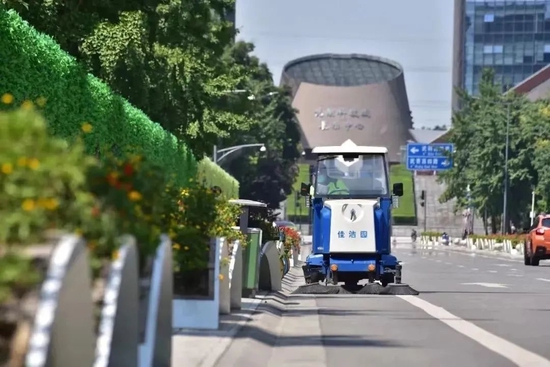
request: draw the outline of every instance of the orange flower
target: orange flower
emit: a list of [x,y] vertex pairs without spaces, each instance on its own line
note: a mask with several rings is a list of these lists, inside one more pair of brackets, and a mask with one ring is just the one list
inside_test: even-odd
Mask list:
[[94,217],[98,217],[100,214],[100,210],[98,206],[94,206],[96,207],[92,208],[92,216]]
[[112,186],[116,186],[118,182],[118,176],[116,173],[112,172],[107,175],[107,182]]

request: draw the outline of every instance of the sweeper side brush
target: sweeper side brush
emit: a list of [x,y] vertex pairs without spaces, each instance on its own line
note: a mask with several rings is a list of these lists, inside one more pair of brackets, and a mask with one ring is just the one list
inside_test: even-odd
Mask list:
[[[300,286],[294,291],[291,293],[296,294],[349,294],[372,295],[419,295],[419,292],[408,285],[401,283],[402,275],[402,267],[400,263],[396,266],[395,281],[397,283],[387,285],[385,287],[374,281],[374,273],[369,274],[369,280],[367,284],[363,286],[361,285],[352,286],[324,285],[317,283],[308,284]],[[311,276],[305,267],[303,267],[305,277]]]
[[391,284],[385,287],[377,283],[366,284],[365,286],[349,287],[334,285],[324,285],[316,283],[318,284],[308,284],[300,286],[291,293],[294,294],[348,294],[371,295],[419,295],[419,292],[406,284]]

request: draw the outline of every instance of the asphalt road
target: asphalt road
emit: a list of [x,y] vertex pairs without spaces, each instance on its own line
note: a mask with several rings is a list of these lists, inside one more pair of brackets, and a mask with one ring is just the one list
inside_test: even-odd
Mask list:
[[[550,264],[541,263],[540,267],[527,267],[519,260],[454,252],[444,248],[436,250],[413,250],[410,245],[400,245],[395,252],[404,265],[403,281],[421,292],[420,296],[369,296],[347,295],[288,296],[276,293],[260,306],[257,312],[245,326],[218,362],[217,366],[328,366],[333,367],[374,365],[378,366],[445,367],[463,366],[506,367],[510,366],[533,367],[550,366]],[[299,271],[294,269],[290,275],[291,288],[302,283]]]

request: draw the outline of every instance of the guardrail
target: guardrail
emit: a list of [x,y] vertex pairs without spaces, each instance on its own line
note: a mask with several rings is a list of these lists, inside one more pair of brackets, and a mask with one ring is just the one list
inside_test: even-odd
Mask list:
[[522,244],[515,244],[509,240],[497,241],[496,239],[478,238],[469,238],[465,240],[458,238],[450,238],[447,242],[440,237],[430,236],[420,236],[420,244],[423,246],[434,246],[443,245],[454,246],[472,250],[483,250],[499,252],[515,255],[523,255],[524,248]]
[[[201,313],[196,308],[207,309],[204,303],[191,306],[192,301],[174,298],[174,279],[172,263],[172,247],[170,239],[163,235],[155,254],[147,294],[140,297],[139,259],[135,240],[130,236],[126,237],[116,259],[111,262],[109,272],[104,280],[104,291],[99,313],[95,311],[90,262],[85,240],[75,235],[64,235],[56,244],[48,263],[48,267],[28,329],[26,349],[23,353],[25,367],[142,367],[171,366],[173,328],[206,327],[199,325],[186,325],[186,319],[179,317],[185,312],[193,312],[188,317],[195,319],[205,316],[215,316],[216,324],[205,328],[218,328],[219,314],[226,314],[236,309],[240,309],[243,290],[243,245],[237,242],[229,245],[223,238],[212,239],[216,254],[215,271],[215,296],[211,302],[216,315]],[[258,290],[281,291],[283,275],[290,269],[290,262],[285,259],[283,268],[279,242],[261,243],[257,265]],[[228,263],[223,262],[223,258],[229,258]]]

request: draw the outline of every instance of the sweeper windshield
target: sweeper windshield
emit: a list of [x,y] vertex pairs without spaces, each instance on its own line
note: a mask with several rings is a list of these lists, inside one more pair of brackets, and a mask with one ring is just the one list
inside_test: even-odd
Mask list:
[[341,155],[327,154],[319,155],[315,184],[314,196],[330,199],[357,198],[369,198],[385,196],[389,196],[388,181],[388,176],[384,154],[347,154]]

